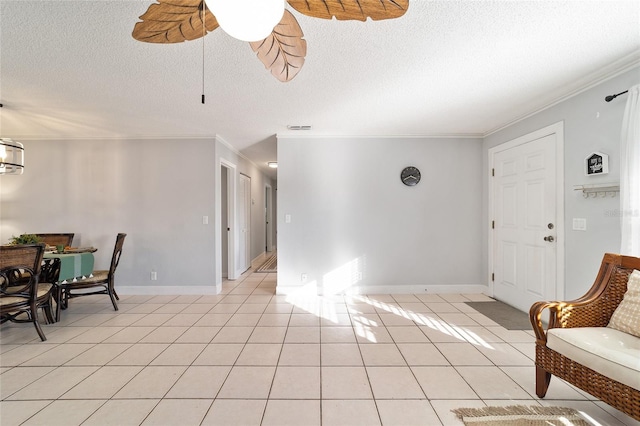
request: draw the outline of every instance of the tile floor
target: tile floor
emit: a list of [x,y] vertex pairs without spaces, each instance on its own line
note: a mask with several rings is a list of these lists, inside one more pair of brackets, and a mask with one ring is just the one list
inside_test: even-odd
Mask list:
[[0,335],[0,425],[297,425],[461,425],[449,411],[454,408],[520,404],[562,405],[577,408],[602,426],[640,424],[553,377],[546,400],[538,400],[534,393],[533,336],[530,331],[507,331],[462,302],[486,298],[481,295],[385,295],[294,298],[275,294],[276,274],[245,273],[238,281],[224,282],[222,294],[214,296],[122,296],[116,313],[105,295],[73,299],[59,323],[43,326],[48,340],[41,343],[31,324],[3,324]]

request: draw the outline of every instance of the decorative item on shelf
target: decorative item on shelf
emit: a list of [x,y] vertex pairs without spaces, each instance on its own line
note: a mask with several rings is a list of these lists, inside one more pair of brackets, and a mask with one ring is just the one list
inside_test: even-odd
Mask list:
[[597,197],[604,198],[608,196],[611,197],[615,197],[620,190],[620,185],[616,183],[604,183],[600,184],[593,184],[575,185],[574,188],[575,191],[582,191],[584,198],[595,198]]
[[24,167],[24,145],[8,138],[0,138],[0,174],[15,174],[19,175],[23,173]]
[[585,160],[585,173],[587,176],[608,174],[609,170],[608,159],[608,155],[601,152],[592,152]]

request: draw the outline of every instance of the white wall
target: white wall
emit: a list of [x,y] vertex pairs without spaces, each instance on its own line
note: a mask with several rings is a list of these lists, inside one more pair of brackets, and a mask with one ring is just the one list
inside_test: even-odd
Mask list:
[[[481,291],[477,286],[482,283],[481,247],[481,210],[482,202],[481,163],[482,143],[480,139],[428,138],[303,138],[280,137],[278,141],[278,293],[291,293],[302,289],[320,293],[351,292],[384,292]],[[417,166],[422,172],[422,181],[416,187],[407,187],[400,182],[400,170],[409,165]],[[291,223],[285,223],[286,214],[291,216]],[[306,283],[301,282],[302,273],[307,275]]]
[[[574,190],[574,185],[610,182],[619,183],[620,135],[626,96],[622,96],[609,103],[605,102],[605,96],[621,92],[640,82],[640,68],[636,68],[608,80],[567,100],[534,115],[485,138],[483,149],[483,171],[484,189],[488,188],[488,149],[557,122],[564,121],[564,165],[565,217],[565,298],[575,298],[581,296],[592,285],[604,252],[619,252],[621,239],[619,213],[620,197],[594,198],[585,199],[580,192]],[[609,155],[610,174],[602,176],[585,176],[583,168],[585,158],[594,151],[600,151]],[[587,218],[587,231],[572,231],[572,218]],[[487,276],[487,248],[483,252],[484,276]],[[484,223],[488,223],[487,213],[487,196],[483,202]],[[487,247],[488,227],[483,227],[483,247]]]

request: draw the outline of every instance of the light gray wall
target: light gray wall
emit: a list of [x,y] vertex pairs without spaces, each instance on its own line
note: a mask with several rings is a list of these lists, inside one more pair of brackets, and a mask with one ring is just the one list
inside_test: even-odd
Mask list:
[[[575,185],[609,182],[619,183],[620,136],[626,96],[622,96],[609,103],[605,102],[605,96],[621,92],[640,82],[640,67],[626,72],[485,138],[482,152],[484,190],[488,194],[488,149],[560,121],[564,122],[564,164],[565,218],[565,298],[575,298],[581,296],[593,283],[604,252],[619,252],[621,239],[619,213],[619,197],[593,198],[585,199],[579,191],[574,191]],[[584,176],[584,160],[593,150],[609,154],[610,173],[603,176]],[[488,226],[483,226],[483,274],[487,277],[487,250]],[[587,231],[572,231],[572,218],[587,218]],[[483,223],[487,223],[488,197],[483,198]]]
[[[220,213],[216,198],[219,173],[218,159],[221,151],[228,156],[237,155],[212,139],[112,140],[24,140],[26,168],[22,176],[0,176],[0,243],[6,243],[13,234],[45,232],[75,232],[74,246],[96,246],[96,268],[108,268],[117,232],[128,233],[117,275],[118,288],[135,287],[134,292],[144,291],[145,286],[157,293],[163,288],[178,287],[178,293],[197,292],[212,293],[220,282],[221,270],[215,259],[221,242],[215,229],[216,215]],[[265,178],[252,163],[240,157],[238,171],[252,176],[252,182],[262,182]],[[263,238],[252,245],[252,255],[257,255],[258,247],[264,247],[264,226],[252,223],[252,240]],[[157,271],[157,281],[150,281],[151,270]],[[203,216],[209,216],[209,225],[203,225]],[[252,211],[252,219],[259,216]]]
[[[481,163],[482,141],[478,139],[428,138],[282,138],[278,139],[278,289],[282,292],[294,291],[304,287],[313,292],[368,291],[423,291],[432,286],[476,285],[481,283],[481,210],[482,204]],[[422,172],[422,181],[416,187],[407,187],[400,182],[400,170],[409,165],[416,165]],[[301,274],[307,274],[307,283],[301,283]],[[286,214],[291,216],[291,223],[285,223]]]
[[[109,265],[117,232],[127,233],[118,273],[118,286],[214,286],[214,226],[202,224],[202,216],[214,214],[213,174],[214,140],[25,140],[25,171],[22,176],[1,176],[2,221],[0,235],[4,244],[12,234],[46,232],[75,232],[74,246],[96,246],[96,269],[106,269]],[[150,281],[151,270],[157,271],[157,281]]]

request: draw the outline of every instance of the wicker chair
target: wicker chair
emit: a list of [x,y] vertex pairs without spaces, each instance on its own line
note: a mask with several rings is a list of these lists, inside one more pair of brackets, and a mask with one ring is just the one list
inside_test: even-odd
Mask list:
[[634,269],[640,270],[640,258],[611,254],[605,254],[595,282],[588,292],[580,298],[572,301],[559,302],[537,302],[530,308],[530,318],[536,337],[536,352],[535,356],[536,374],[536,393],[541,398],[545,397],[552,374],[581,389],[634,418],[640,421],[640,391],[605,376],[554,351],[547,347],[547,336],[542,324],[543,310],[549,309],[549,328],[598,327],[606,327],[613,313],[622,300],[627,288],[628,277]]
[[36,329],[42,341],[47,340],[38,320],[38,309],[43,307],[47,319],[50,323],[54,322],[51,307],[53,284],[39,282],[40,271],[45,245],[41,244],[26,245],[0,246],[0,324],[7,321],[20,322],[32,322]]
[[[117,236],[109,270],[99,270],[93,271],[92,277],[76,281],[77,282],[59,283],[60,290],[58,293],[58,306],[65,310],[68,306],[68,300],[72,298],[97,294],[108,294],[115,310],[117,311],[118,307],[116,302],[119,298],[114,288],[114,275],[119,262],[126,234],[120,232]],[[101,287],[101,290],[91,291],[85,291],[90,288]]]
[[42,234],[34,234],[38,237],[46,244],[49,246],[54,246],[62,245],[65,247],[71,246],[74,237],[74,233],[44,233]]

